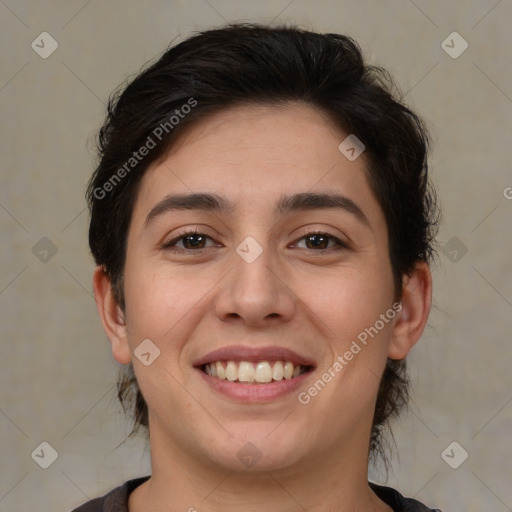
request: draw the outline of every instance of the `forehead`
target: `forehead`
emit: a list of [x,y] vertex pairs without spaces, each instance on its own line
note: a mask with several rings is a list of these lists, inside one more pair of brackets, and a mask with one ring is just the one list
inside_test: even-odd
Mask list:
[[272,216],[281,212],[277,206],[283,197],[299,193],[331,193],[345,196],[361,206],[367,217],[375,222],[382,213],[368,184],[366,162],[363,155],[353,161],[346,158],[337,147],[347,136],[324,113],[304,104],[283,105],[248,105],[232,107],[208,116],[186,127],[179,135],[163,158],[149,167],[142,180],[135,209],[146,215],[155,204],[168,194],[186,194],[209,192],[228,197],[234,207],[230,213],[267,209]]

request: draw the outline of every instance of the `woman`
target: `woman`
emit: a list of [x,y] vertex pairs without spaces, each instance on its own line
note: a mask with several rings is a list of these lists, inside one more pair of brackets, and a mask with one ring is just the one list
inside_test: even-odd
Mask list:
[[93,280],[97,307],[115,359],[129,369],[118,385],[120,401],[133,412],[134,429],[149,427],[152,474],[126,482],[106,495],[77,508],[75,512],[221,511],[422,511],[433,510],[391,488],[368,482],[368,462],[383,454],[382,432],[407,401],[406,357],[423,332],[431,306],[432,280],[429,268],[438,213],[427,175],[428,133],[421,119],[394,97],[393,82],[384,70],[364,64],[358,44],[344,35],[314,33],[295,28],[236,24],[198,34],[170,49],[112,100],[100,137],[100,161],[88,188],[91,217],[89,241],[97,266]]

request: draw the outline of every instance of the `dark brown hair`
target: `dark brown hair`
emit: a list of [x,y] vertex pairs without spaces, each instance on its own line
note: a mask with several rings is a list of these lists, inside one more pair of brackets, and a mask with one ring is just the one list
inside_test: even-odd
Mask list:
[[[213,112],[235,105],[302,102],[326,114],[345,133],[354,134],[364,143],[369,182],[385,215],[389,236],[389,254],[395,286],[395,296],[398,301],[402,293],[402,276],[410,274],[418,260],[430,262],[434,254],[434,238],[439,220],[435,192],[429,183],[427,159],[430,139],[425,123],[403,103],[399,89],[387,71],[364,62],[360,47],[352,38],[338,34],[321,34],[288,26],[273,27],[242,23],[200,32],[169,49],[156,61],[110,97],[106,120],[99,133],[98,149],[99,163],[89,183],[87,198],[91,216],[89,235],[90,248],[97,264],[103,266],[111,280],[116,299],[124,310],[123,278],[127,235],[140,181],[148,166],[162,156],[183,128]],[[380,384],[372,427],[369,456],[380,454],[386,462],[382,441],[382,431],[408,402],[408,380],[405,360],[388,360]],[[130,363],[121,374],[118,384],[118,396],[125,411],[132,411],[134,434],[140,426],[148,427],[148,410]],[[151,149],[144,158],[134,157],[151,140]]]

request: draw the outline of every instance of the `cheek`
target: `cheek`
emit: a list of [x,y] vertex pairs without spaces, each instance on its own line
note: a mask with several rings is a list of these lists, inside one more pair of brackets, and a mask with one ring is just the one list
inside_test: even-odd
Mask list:
[[[389,270],[372,265],[334,270],[317,278],[304,279],[295,290],[323,324],[326,336],[335,342],[336,348],[341,350],[367,328],[369,328],[392,306],[393,292],[392,278]],[[387,324],[379,330],[388,334],[390,326]]]
[[195,269],[162,265],[144,265],[142,256],[138,259],[136,255],[126,264],[125,279],[125,294],[129,342],[132,348],[146,338],[153,340],[162,351],[162,355],[180,352],[187,339],[204,314],[204,306],[209,299],[208,291],[213,288],[218,277],[203,275]]
[[[381,263],[380,267],[374,262],[367,266],[336,272],[322,281],[324,286],[318,286],[313,293],[309,293],[309,304],[321,320],[318,324],[323,326],[328,348],[327,358],[319,372],[320,381],[316,388],[310,390],[313,395],[321,392],[323,398],[317,402],[316,406],[321,407],[321,403],[331,403],[343,408],[363,410],[365,404],[372,400],[378,389],[379,377],[385,365],[392,327],[397,314],[393,306],[393,288],[390,268]],[[331,412],[337,415],[336,408]]]
[[368,414],[373,414],[375,399],[377,395],[381,375],[386,363],[390,334],[396,313],[389,301],[384,301],[377,295],[368,297],[362,290],[360,295],[354,294],[338,294],[337,298],[341,304],[338,315],[328,320],[333,330],[330,334],[328,357],[324,364],[319,368],[316,380],[311,382],[308,388],[301,390],[300,403],[305,405],[312,417],[323,417],[335,436],[339,432],[347,432],[353,430],[353,426],[360,421],[363,426]]

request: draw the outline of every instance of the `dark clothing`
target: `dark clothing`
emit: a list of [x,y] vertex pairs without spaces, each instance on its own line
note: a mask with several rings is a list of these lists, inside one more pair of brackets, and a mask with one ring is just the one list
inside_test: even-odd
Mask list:
[[[138,486],[148,480],[151,476],[146,476],[127,481],[120,486],[114,489],[102,497],[93,499],[70,512],[128,512],[128,498],[131,492]],[[391,507],[394,512],[443,512],[439,509],[431,509],[413,499],[405,498],[397,491],[389,487],[379,485],[369,482],[371,488],[379,498]]]

